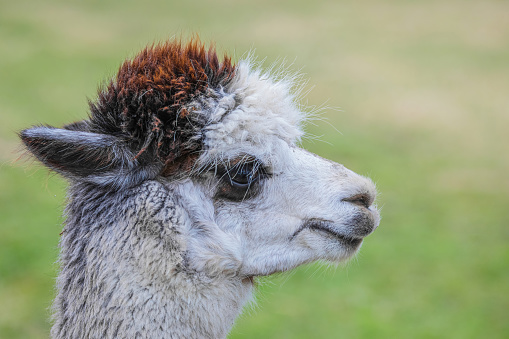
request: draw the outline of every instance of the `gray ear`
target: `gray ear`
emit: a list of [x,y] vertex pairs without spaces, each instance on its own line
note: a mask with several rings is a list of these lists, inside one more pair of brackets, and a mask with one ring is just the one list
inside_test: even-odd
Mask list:
[[82,131],[78,128],[58,129],[59,128],[41,126],[24,130],[20,133],[20,137],[28,149],[38,160],[51,169],[70,179],[89,182],[102,186],[108,186],[114,188],[119,188],[133,186],[157,176],[161,168],[161,164],[142,164],[120,139],[114,136]]

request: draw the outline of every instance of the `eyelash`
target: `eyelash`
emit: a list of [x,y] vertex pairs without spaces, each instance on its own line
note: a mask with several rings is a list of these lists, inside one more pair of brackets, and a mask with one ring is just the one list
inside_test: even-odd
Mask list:
[[253,161],[255,162],[250,162],[238,164],[233,167],[228,171],[229,175],[230,184],[234,187],[241,188],[248,188],[252,183],[260,178],[261,174],[263,168],[258,161]]
[[263,163],[254,157],[246,155],[236,161],[228,162],[224,162],[220,165],[214,166],[214,173],[219,182],[215,195],[216,199],[225,199],[231,201],[243,201],[251,198],[257,195],[260,191],[259,181],[271,176],[270,175]]
[[229,184],[231,187],[239,189],[247,189],[254,183],[260,179],[269,176],[263,165],[259,160],[253,157],[246,157],[247,159],[242,159],[245,161],[240,161],[232,166],[226,164],[216,168],[216,175],[225,182]]

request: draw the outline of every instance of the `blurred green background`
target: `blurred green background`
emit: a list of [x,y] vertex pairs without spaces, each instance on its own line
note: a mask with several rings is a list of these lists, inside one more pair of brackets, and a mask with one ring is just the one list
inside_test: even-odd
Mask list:
[[509,338],[509,1],[501,1],[267,1],[12,1],[0,0],[0,338],[46,338],[49,332],[49,308],[52,299],[65,190],[65,182],[29,161],[15,161],[20,155],[16,131],[40,122],[58,126],[87,116],[87,98],[94,98],[98,84],[112,76],[123,59],[134,54],[146,44],[171,37],[199,33],[203,41],[216,41],[219,50],[234,53],[236,60],[251,49],[268,64],[283,56],[304,73],[313,89],[304,99],[306,105],[331,107],[307,130],[320,140],[306,139],[304,147],[341,163],[355,171],[372,177],[381,193],[378,200],[383,216],[381,226],[366,240],[358,257],[337,268],[311,264],[288,274],[263,280],[258,292],[256,306],[246,309],[229,338]]

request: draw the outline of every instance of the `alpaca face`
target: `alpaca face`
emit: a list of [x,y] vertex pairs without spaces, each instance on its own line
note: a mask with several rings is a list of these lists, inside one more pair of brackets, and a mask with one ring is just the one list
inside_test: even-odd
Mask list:
[[[348,258],[358,250],[364,237],[371,233],[379,224],[379,214],[372,205],[375,194],[374,185],[367,179],[356,174],[342,166],[321,158],[302,149],[274,140],[278,147],[270,156],[257,155],[256,159],[261,172],[246,189],[243,173],[238,179],[237,168],[242,166],[237,163],[231,170],[231,178],[222,171],[210,174],[209,182],[203,187],[204,195],[213,203],[213,224],[217,225],[215,231],[219,239],[223,233],[228,235],[233,261],[237,261],[237,274],[244,276],[268,275],[276,272],[285,271],[305,263],[321,259],[337,262]],[[251,153],[246,167],[248,172],[253,168],[251,164],[254,158]],[[275,163],[274,158],[284,161],[284,165]]]
[[[296,142],[301,133],[299,124],[302,114],[295,106],[288,93],[287,87],[273,82],[257,74],[249,73],[248,66],[241,64],[231,89],[237,99],[231,101],[213,123],[205,128],[205,142],[207,148],[199,160],[199,173],[191,184],[197,188],[181,190],[198,192],[195,201],[208,201],[209,213],[200,220],[195,220],[196,225],[215,225],[207,230],[212,242],[221,245],[216,257],[209,247],[201,249],[200,244],[190,239],[190,261],[205,271],[217,269],[217,263],[222,262],[227,272],[231,267],[239,276],[252,276],[265,275],[288,270],[305,263],[322,259],[336,262],[348,258],[358,250],[364,237],[371,233],[379,224],[379,212],[372,206],[376,193],[374,185],[370,180],[354,173],[343,166],[322,158],[296,146]],[[202,266],[208,259],[211,263],[208,267]],[[198,214],[194,210],[189,214]]]

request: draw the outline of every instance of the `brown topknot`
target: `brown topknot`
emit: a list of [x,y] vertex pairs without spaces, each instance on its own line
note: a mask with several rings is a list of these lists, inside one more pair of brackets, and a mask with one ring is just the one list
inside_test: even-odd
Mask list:
[[227,55],[220,61],[213,46],[207,49],[200,39],[196,38],[184,44],[179,40],[171,40],[164,43],[148,46],[132,59],[126,61],[121,65],[117,74],[105,87],[99,91],[98,100],[90,103],[91,114],[90,119],[90,131],[95,132],[116,135],[124,139],[137,157],[151,158],[155,157],[165,164],[164,172],[181,158],[201,149],[201,142],[193,141],[202,126],[198,126],[193,116],[192,108],[188,104],[201,95],[206,94],[209,88],[216,89],[226,86],[234,76],[235,66]]

